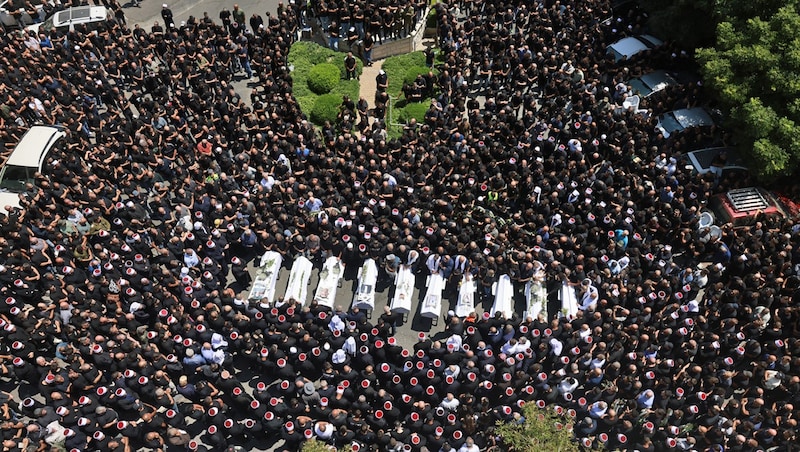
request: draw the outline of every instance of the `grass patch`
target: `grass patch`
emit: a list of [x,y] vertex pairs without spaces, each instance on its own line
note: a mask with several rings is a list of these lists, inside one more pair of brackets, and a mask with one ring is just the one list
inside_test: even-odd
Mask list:
[[[288,62],[292,68],[293,94],[304,114],[309,118],[319,95],[309,89],[308,78],[312,68],[317,65],[327,63],[335,65],[339,70],[340,74],[345,74],[344,63],[345,53],[336,52],[312,42],[298,41],[292,45],[288,57]],[[340,100],[342,95],[347,95],[356,102],[359,97],[359,85],[358,80],[345,80],[341,78],[330,90],[329,95],[337,95]],[[363,63],[357,58],[357,73],[361,75],[363,68]]]
[[417,70],[421,67],[425,67],[425,54],[421,51],[416,51],[411,53],[389,57],[382,63],[382,69],[386,72],[388,79],[388,94],[395,98],[403,98],[402,90],[403,82],[406,78],[407,74],[409,70]]
[[[387,132],[390,139],[400,137],[403,132],[403,126],[412,118],[416,118],[418,123],[422,124],[426,113],[430,105],[430,98],[426,98],[419,102],[406,102],[402,89],[404,81],[413,81],[418,74],[424,74],[429,71],[425,63],[425,55],[421,50],[407,54],[389,57],[382,63],[382,68],[388,75],[388,93],[395,100],[392,115],[392,120],[399,124],[389,124]],[[438,70],[434,68],[433,72],[438,76]]]

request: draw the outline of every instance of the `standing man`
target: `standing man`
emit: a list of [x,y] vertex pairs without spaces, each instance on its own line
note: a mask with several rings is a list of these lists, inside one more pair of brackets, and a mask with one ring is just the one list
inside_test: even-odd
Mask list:
[[223,7],[219,14],[219,17],[221,21],[223,26],[227,29],[229,29],[232,21],[231,18],[231,12],[226,8],[228,7]]
[[356,60],[351,50],[345,58],[344,63],[345,63],[346,75],[347,80],[356,79],[358,78],[357,73],[357,67]]
[[347,38],[348,50],[353,51],[358,47],[359,36],[355,27],[351,26],[348,30],[347,34]]
[[244,11],[240,9],[239,4],[234,4],[234,8],[232,13],[232,17],[233,21],[238,23],[241,31],[245,31],[246,25],[246,17]]
[[366,66],[372,66],[372,53],[374,46],[375,42],[370,32],[367,32],[364,37],[363,42],[363,54]]
[[339,25],[336,21],[332,21],[328,28],[329,40],[329,48],[335,51],[338,51],[339,47],[340,32]]
[[251,16],[250,21],[250,25],[252,30],[254,34],[259,30],[259,26],[263,25],[264,21],[262,17],[256,13],[255,13]]
[[164,23],[168,30],[172,30],[174,28],[174,24],[173,13],[166,3],[162,5],[161,16],[162,16]]

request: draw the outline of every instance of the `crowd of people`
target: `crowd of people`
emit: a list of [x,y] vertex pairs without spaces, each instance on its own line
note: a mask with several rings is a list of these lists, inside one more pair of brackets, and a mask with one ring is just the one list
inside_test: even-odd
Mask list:
[[[296,451],[308,438],[364,450],[489,451],[505,446],[494,430],[497,421],[522,422],[525,403],[567,413],[581,447],[650,451],[789,451],[796,447],[800,381],[799,257],[794,217],[763,217],[747,228],[724,226],[718,240],[697,226],[699,213],[711,195],[746,181],[694,175],[683,165],[682,154],[700,144],[725,144],[725,131],[698,129],[666,138],[653,129],[656,114],[703,101],[701,85],[669,87],[647,99],[644,113],[618,107],[630,93],[625,81],[650,67],[687,68],[692,58],[669,44],[618,64],[604,54],[607,43],[642,30],[646,17],[636,11],[615,15],[607,1],[466,1],[436,4],[441,65],[435,78],[436,94],[423,123],[410,122],[399,139],[387,139],[385,121],[373,121],[357,133],[329,124],[318,133],[294,100],[287,56],[304,10],[292,2],[251,27],[218,22],[207,15],[147,30],[112,19],[94,32],[46,30],[3,34],[0,61],[0,137],[7,150],[35,123],[62,125],[68,144],[49,156],[45,169],[0,219],[0,336],[3,450],[181,450],[212,450],[276,440],[278,450]],[[350,269],[372,256],[387,270],[405,264],[421,274],[442,272],[455,284],[466,274],[479,282],[479,309],[464,319],[448,313],[441,341],[424,335],[404,348],[394,336],[402,321],[389,309],[371,318],[357,309],[327,309],[310,302],[247,299],[248,263],[268,249],[281,252],[288,267],[299,254],[319,265],[325,256],[340,256]],[[582,302],[575,318],[487,316],[498,276],[510,275],[518,292],[540,267],[549,281],[573,283]],[[316,1],[316,16],[367,27],[367,4],[351,10]],[[247,103],[230,83],[249,69],[256,84]]]

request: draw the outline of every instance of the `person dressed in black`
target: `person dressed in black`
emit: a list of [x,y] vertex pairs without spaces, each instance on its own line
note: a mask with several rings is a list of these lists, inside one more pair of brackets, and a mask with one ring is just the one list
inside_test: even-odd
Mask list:
[[356,59],[351,51],[347,55],[344,60],[345,67],[346,73],[346,80],[358,79],[357,70],[357,64]]
[[164,22],[165,27],[169,30],[171,30],[175,28],[173,13],[166,3],[162,5],[161,15]]

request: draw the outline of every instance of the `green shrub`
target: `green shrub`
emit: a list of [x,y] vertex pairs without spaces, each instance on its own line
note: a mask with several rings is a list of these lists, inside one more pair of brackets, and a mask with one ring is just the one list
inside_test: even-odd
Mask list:
[[342,100],[341,95],[331,94],[324,94],[317,98],[311,111],[310,118],[313,123],[317,125],[324,125],[325,121],[330,121],[332,125],[336,120]]
[[289,63],[292,64],[299,60],[304,60],[309,62],[313,65],[328,62],[330,62],[332,57],[340,54],[328,48],[313,42],[307,41],[299,41],[292,45],[288,59]]
[[427,66],[416,66],[415,67],[411,67],[406,70],[405,75],[403,79],[403,83],[410,84],[414,83],[418,75],[427,75],[430,70]]
[[[293,87],[293,95],[297,101],[303,113],[309,117],[319,95],[310,88],[309,78],[312,68],[320,64],[327,64],[337,67],[339,76],[336,84],[325,93],[330,94],[338,94],[339,103],[342,95],[347,95],[356,100],[359,96],[359,85],[357,80],[346,81],[341,79],[341,74],[344,74],[344,55],[312,42],[304,41],[298,41],[292,45],[288,57],[288,61],[292,70],[291,74]],[[358,72],[361,73],[362,65],[358,58]]]
[[338,95],[341,100],[342,96],[346,95],[355,102],[359,99],[359,91],[360,85],[358,80],[343,80],[329,93]]
[[323,63],[313,66],[309,72],[307,80],[308,86],[314,93],[321,94],[327,94],[338,84],[341,78],[341,73],[338,67],[329,63]]
[[416,119],[418,123],[422,123],[424,121],[425,115],[430,106],[430,102],[415,102],[407,104],[405,107],[399,109],[397,114],[398,122],[403,123],[408,123],[412,118]]
[[318,96],[312,93],[312,94],[304,96],[299,97],[295,95],[295,97],[302,112],[309,116],[312,110]]
[[434,6],[434,8],[431,8],[426,19],[426,28],[436,28],[437,26],[437,10]]

